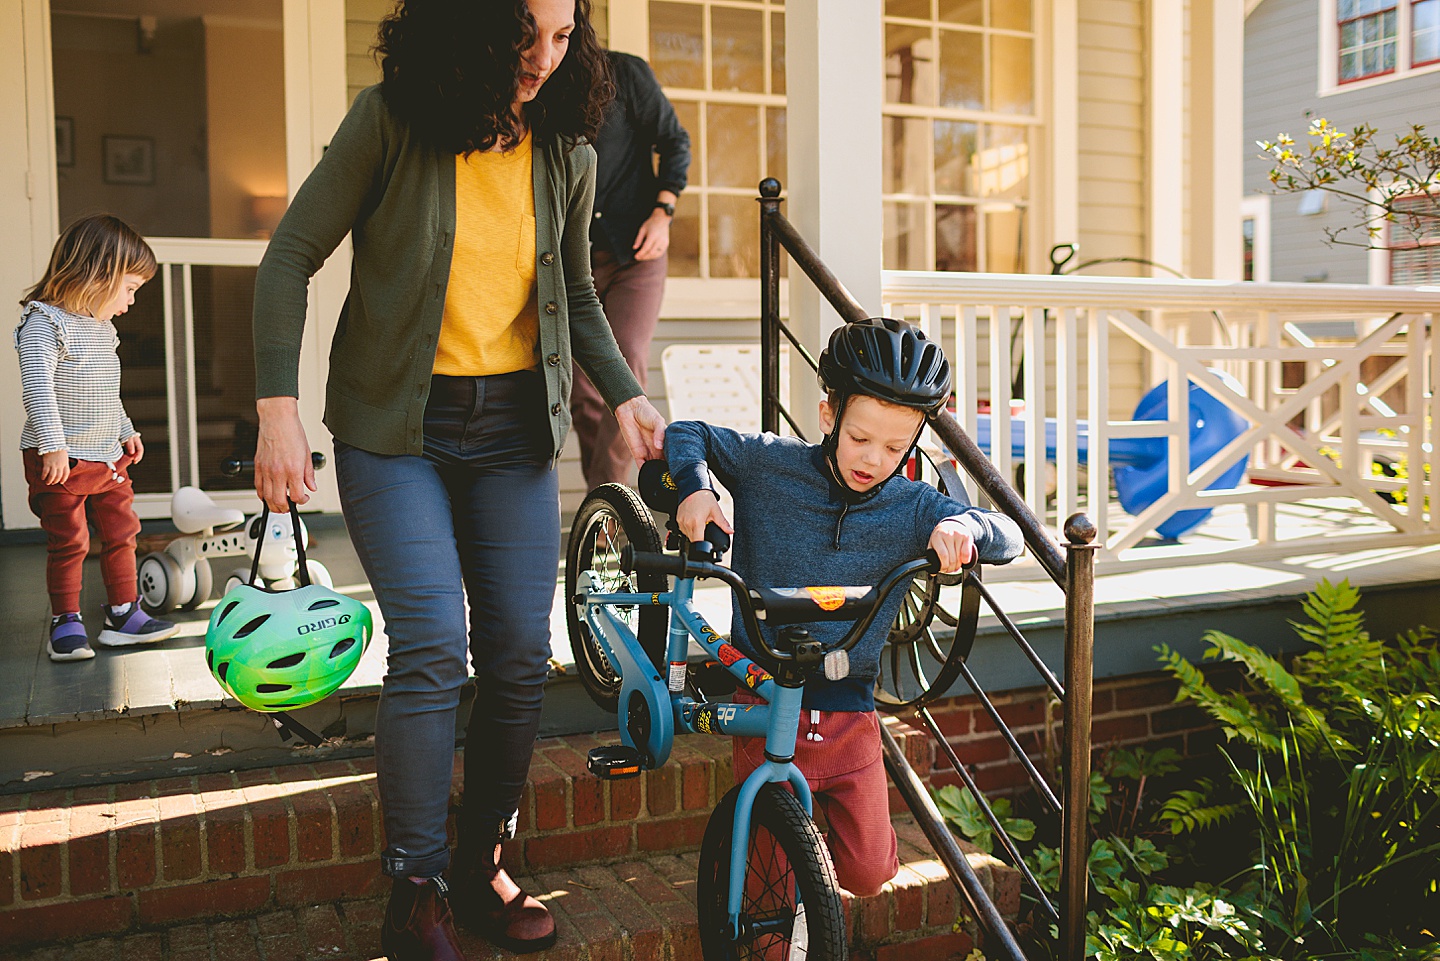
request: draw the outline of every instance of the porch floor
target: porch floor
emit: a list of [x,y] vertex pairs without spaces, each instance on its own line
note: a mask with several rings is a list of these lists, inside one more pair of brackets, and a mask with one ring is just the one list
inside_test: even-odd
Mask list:
[[[203,635],[214,600],[191,612],[170,615],[183,626],[179,637],[155,646],[115,650],[98,648],[94,660],[53,664],[44,654],[48,604],[44,586],[44,546],[0,546],[0,793],[135,777],[160,767],[178,773],[274,762],[278,743],[269,722],[226,701],[203,662]],[[1204,630],[1219,629],[1277,650],[1294,644],[1287,620],[1300,614],[1294,602],[1323,578],[1347,578],[1364,591],[1369,627],[1379,637],[1440,619],[1440,544],[1400,546],[1354,552],[1317,552],[1314,538],[1291,556],[1251,562],[1204,557],[1244,527],[1243,508],[1229,508],[1182,544],[1136,548],[1158,566],[1098,574],[1096,582],[1096,677],[1155,671],[1154,645],[1164,642],[1192,659],[1200,657]],[[376,617],[376,636],[359,667],[337,696],[300,714],[303,721],[332,740],[322,751],[366,753],[387,653],[383,622],[338,515],[312,517],[312,554],[330,569],[337,588],[368,603]],[[987,569],[987,586],[1058,677],[1063,663],[1063,596],[1033,564],[1013,569]],[[614,729],[615,719],[592,706],[574,676],[559,583],[551,618],[554,671],[546,702],[543,735]],[[1036,687],[1039,680],[991,612],[985,609],[969,664],[988,691]],[[1319,502],[1291,515],[1285,534],[1307,526],[1312,534],[1332,533],[1362,517]],[[697,589],[697,604],[722,634],[729,629],[728,593],[722,586]],[[97,566],[89,561],[83,603],[93,636],[104,595]],[[941,599],[953,611],[955,587]]]

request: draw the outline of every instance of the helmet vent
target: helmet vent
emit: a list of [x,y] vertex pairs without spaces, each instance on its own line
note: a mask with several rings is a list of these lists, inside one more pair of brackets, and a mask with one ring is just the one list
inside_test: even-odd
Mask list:
[[336,643],[333,647],[329,655],[331,659],[338,657],[355,645],[355,638],[344,638]]
[[222,662],[215,671],[221,681],[225,681],[228,668],[229,662]]
[[270,683],[263,683],[256,686],[257,693],[277,693],[290,690],[292,686],[288,684]]
[[297,706],[298,702],[285,702],[285,703],[270,705],[268,709],[274,711],[290,708]]
[[267,665],[267,669],[280,669],[294,667],[303,661],[305,657],[305,652],[299,652],[288,656],[274,660]]
[[213,651],[207,651],[206,654],[207,665],[213,672],[214,666],[214,658]]
[[236,600],[232,600],[227,604],[224,607],[216,621],[217,624],[221,622],[239,605],[240,601]]
[[237,630],[233,636],[236,638],[242,638],[248,636],[260,627],[270,618],[270,614],[266,613],[259,616],[253,619]]
[[306,608],[312,611],[328,608],[339,605],[340,601],[333,598],[317,600]]

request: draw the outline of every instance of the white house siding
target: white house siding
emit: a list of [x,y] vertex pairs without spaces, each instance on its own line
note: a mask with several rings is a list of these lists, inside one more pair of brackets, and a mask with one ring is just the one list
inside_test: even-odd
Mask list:
[[[1247,18],[1245,28],[1245,133],[1244,186],[1247,194],[1268,192],[1270,165],[1254,142],[1273,139],[1281,131],[1294,136],[1303,149],[1311,116],[1324,117],[1346,131],[1367,122],[1380,131],[1380,144],[1393,144],[1395,135],[1408,132],[1411,123],[1425,124],[1432,135],[1440,126],[1440,72],[1426,73],[1320,97],[1319,92],[1319,16],[1316,0],[1265,0]],[[1325,228],[1337,229],[1355,221],[1353,207],[1330,196],[1323,214],[1300,216],[1298,194],[1276,195],[1271,204],[1271,280],[1369,283],[1368,254],[1363,248],[1326,245]],[[1351,231],[1346,237],[1363,243],[1365,234]]]

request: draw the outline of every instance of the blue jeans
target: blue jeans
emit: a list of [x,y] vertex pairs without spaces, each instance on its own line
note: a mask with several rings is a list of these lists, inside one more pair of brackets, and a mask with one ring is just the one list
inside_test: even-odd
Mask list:
[[467,824],[493,826],[514,816],[523,790],[538,729],[550,653],[549,624],[559,558],[559,506],[543,378],[534,371],[480,377],[434,376],[425,416],[424,455],[381,456],[336,441],[336,468],[346,524],[383,614],[390,652],[376,720],[377,774],[386,838],[382,867],[392,877],[437,875],[450,864],[446,826],[453,767],[456,716],[469,650],[478,690],[466,737],[464,818]]

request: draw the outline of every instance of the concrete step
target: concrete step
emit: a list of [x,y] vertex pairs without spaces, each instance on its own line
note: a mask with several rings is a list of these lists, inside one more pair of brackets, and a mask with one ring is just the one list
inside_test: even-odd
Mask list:
[[[244,931],[264,940],[259,918],[312,906],[374,899],[389,889],[377,869],[382,833],[372,760],[361,758],[109,785],[97,785],[0,797],[0,945],[41,945],[80,938],[120,940],[140,932],[226,918],[252,918],[229,932]],[[540,741],[521,808],[517,838],[507,845],[506,862],[559,905],[584,905],[605,884],[693,891],[694,857],[712,806],[732,784],[728,741],[692,735],[678,739],[671,763],[635,779],[603,783],[585,772],[585,753],[602,740],[580,735]],[[861,901],[851,912],[864,943],[878,947],[898,932],[928,937],[954,921],[956,892],[917,828],[902,819],[902,874],[880,897]],[[978,852],[974,861],[1007,914],[1018,910],[1018,876]],[[687,957],[694,913],[676,907],[660,932],[675,957]],[[627,958],[630,928],[616,929],[613,953],[597,953],[600,920],[573,921],[592,957]],[[918,735],[896,725],[911,758],[928,758]],[[452,801],[459,802],[462,755],[457,754]],[[631,919],[607,906],[602,917],[620,924]],[[576,907],[576,918],[594,912]]]

